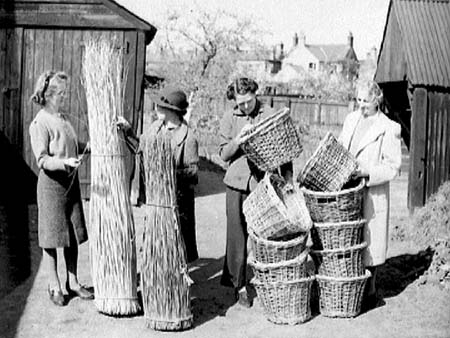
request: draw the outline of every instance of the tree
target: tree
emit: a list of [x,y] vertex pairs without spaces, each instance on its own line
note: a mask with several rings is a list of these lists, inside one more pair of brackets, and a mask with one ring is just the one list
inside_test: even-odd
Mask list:
[[[196,129],[209,128],[211,132],[215,133],[224,108],[225,94],[227,86],[235,74],[236,62],[250,51],[258,58],[265,49],[261,42],[267,32],[256,24],[252,18],[242,17],[227,10],[218,10],[214,12],[208,12],[196,4],[194,10],[186,12],[174,11],[167,14],[167,19],[160,27],[160,35],[156,52],[162,60],[162,68],[165,75],[165,84],[177,85],[189,93],[194,93],[192,102],[193,110],[191,123]],[[152,56],[150,52],[149,58],[151,62]]]

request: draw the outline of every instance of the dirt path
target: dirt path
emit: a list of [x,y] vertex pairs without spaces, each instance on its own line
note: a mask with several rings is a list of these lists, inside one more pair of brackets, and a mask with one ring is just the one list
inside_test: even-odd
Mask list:
[[[330,319],[317,314],[309,322],[295,326],[281,326],[272,324],[266,320],[258,302],[249,310],[233,304],[231,290],[223,288],[219,284],[225,240],[225,216],[224,207],[225,199],[220,170],[213,165],[203,162],[196,201],[197,231],[199,249],[201,258],[194,267],[191,276],[195,282],[192,288],[192,300],[195,322],[194,328],[185,332],[173,333],[156,332],[145,328],[143,316],[128,318],[113,318],[99,314],[92,302],[73,299],[65,308],[58,308],[50,304],[46,292],[46,276],[40,265],[40,252],[36,245],[36,221],[30,223],[31,250],[31,277],[9,289],[4,287],[0,297],[0,337],[128,337],[216,337],[334,337],[450,337],[450,295],[435,285],[418,285],[417,279],[429,263],[428,256],[410,243],[398,240],[403,229],[408,227],[406,204],[406,176],[402,176],[393,183],[391,190],[393,200],[397,201],[392,214],[394,239],[390,244],[388,261],[381,273],[382,286],[385,296],[385,304],[353,319]],[[81,280],[91,285],[89,273],[88,244],[80,246],[80,261],[79,265]],[[142,211],[135,208],[137,232],[139,236],[142,221]],[[64,266],[59,262],[60,272],[64,272]],[[31,208],[31,219],[37,210]]]

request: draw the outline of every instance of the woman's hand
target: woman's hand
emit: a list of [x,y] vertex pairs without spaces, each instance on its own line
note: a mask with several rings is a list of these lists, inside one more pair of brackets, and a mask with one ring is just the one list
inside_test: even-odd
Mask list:
[[81,164],[81,160],[77,158],[66,158],[68,159],[64,159],[64,165],[72,168],[76,168]]
[[353,178],[367,178],[369,177],[369,173],[368,170],[361,166],[358,166],[358,167],[354,173],[352,175]]
[[122,116],[118,116],[116,122],[116,126],[117,126],[119,130],[123,130],[126,134],[130,129],[131,131],[131,126],[129,122]]
[[252,128],[254,126],[251,124],[248,124],[244,125],[240,132],[238,134],[234,139],[236,143],[240,144],[242,139],[246,132]]

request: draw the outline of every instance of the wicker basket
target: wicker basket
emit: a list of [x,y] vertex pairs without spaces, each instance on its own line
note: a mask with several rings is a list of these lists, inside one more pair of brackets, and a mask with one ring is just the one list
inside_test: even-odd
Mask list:
[[313,248],[317,250],[328,249],[348,248],[362,243],[363,235],[363,231],[366,220],[362,219],[357,221],[341,222],[317,223],[315,222],[311,230],[311,236],[313,244]]
[[367,243],[365,242],[349,248],[326,250],[312,250],[311,254],[316,264],[317,268],[318,274],[326,276],[339,277],[356,277],[364,274],[363,257],[363,250],[367,247]]
[[293,325],[307,321],[311,318],[310,297],[311,299],[311,285],[315,278],[314,275],[294,281],[273,283],[264,283],[256,279],[252,279],[252,283],[255,287],[259,300],[263,306],[264,312],[268,320],[277,324],[286,324]]
[[362,218],[364,192],[365,192],[365,180],[358,180],[357,186],[344,189],[338,192],[319,192],[310,190],[306,188],[301,188],[308,209],[313,222],[345,222],[358,220]]
[[364,276],[348,278],[336,278],[328,276],[316,275],[319,292],[319,304],[321,314],[327,317],[355,317],[360,313],[364,290],[367,280],[371,275],[367,269]]
[[320,142],[318,147],[309,159],[300,173],[297,179],[300,185],[315,191],[339,191],[350,178],[352,174],[357,168],[357,161],[344,146],[343,147],[329,131]]
[[291,237],[295,235],[288,235],[289,240],[283,240],[286,238],[282,238],[278,240],[270,240],[258,237],[254,232],[250,230],[249,235],[252,251],[256,261],[262,263],[276,263],[293,259],[301,254],[301,252],[305,250],[308,233],[303,233],[295,234],[296,237]]
[[253,257],[249,259],[249,263],[252,267],[256,278],[258,281],[266,283],[271,283],[293,281],[301,279],[307,277],[307,270],[306,261],[308,257],[308,250],[305,250],[297,257],[291,260],[274,263],[261,263],[256,261]]
[[249,159],[258,166],[261,170],[266,171],[272,170],[277,168],[281,165],[289,162],[298,157],[302,153],[302,148],[299,136],[290,116],[289,108],[284,108],[279,111],[264,119],[243,134],[240,142],[240,146],[244,151]]
[[311,228],[312,222],[302,193],[295,190],[293,186],[287,183],[278,175],[267,173],[263,179],[258,184],[256,188],[246,199],[243,204],[243,210],[249,229],[253,230],[259,237],[270,239],[275,239],[291,233],[306,232]]

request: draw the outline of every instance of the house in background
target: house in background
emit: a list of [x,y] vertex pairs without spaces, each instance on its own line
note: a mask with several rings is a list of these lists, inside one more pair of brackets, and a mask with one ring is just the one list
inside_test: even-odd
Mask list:
[[341,74],[351,80],[356,76],[358,60],[355,52],[353,48],[353,36],[351,31],[348,36],[347,44],[307,44],[305,35],[301,35],[300,40],[296,32],[293,39],[293,45],[291,49],[285,56],[282,61],[283,63],[282,68],[286,64],[290,64],[296,66],[301,66],[304,70],[321,71],[325,71],[332,74]]
[[388,13],[375,76],[375,81],[382,87],[389,115],[402,124],[402,135],[410,151],[410,160],[408,194],[408,206],[412,209],[425,203],[432,193],[436,192],[441,184],[450,179],[450,11],[450,0],[390,0]]

